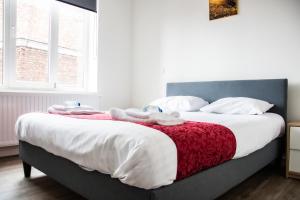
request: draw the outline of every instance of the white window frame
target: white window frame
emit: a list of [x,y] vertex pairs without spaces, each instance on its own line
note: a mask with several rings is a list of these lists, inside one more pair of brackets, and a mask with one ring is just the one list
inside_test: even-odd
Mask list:
[[[4,0],[4,4],[3,6],[4,10],[3,15],[4,16],[3,29],[3,84],[0,83],[0,89],[27,90],[57,91],[80,92],[90,92],[89,84],[89,80],[92,74],[88,71],[96,71],[89,68],[96,67],[97,63],[97,54],[98,49],[93,46],[97,43],[98,29],[98,16],[94,16],[94,23],[90,17],[91,16],[86,15],[87,28],[85,32],[84,51],[83,62],[80,63],[80,68],[83,69],[80,76],[82,77],[82,87],[73,87],[66,85],[57,84],[58,51],[59,16],[58,3],[54,0],[49,0],[50,7],[49,18],[49,30],[48,53],[48,68],[49,72],[48,83],[42,82],[20,81],[16,80],[16,38],[17,0]],[[96,27],[89,26],[91,20],[94,24],[96,22]],[[93,40],[91,38],[92,34],[96,34]],[[91,30],[96,32],[91,34]],[[98,92],[93,90],[92,92]]]

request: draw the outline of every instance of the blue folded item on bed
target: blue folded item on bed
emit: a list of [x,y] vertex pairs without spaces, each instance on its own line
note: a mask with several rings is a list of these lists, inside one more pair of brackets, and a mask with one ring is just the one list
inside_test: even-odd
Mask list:
[[144,112],[152,112],[150,113],[157,112],[163,112],[163,111],[159,106],[147,105],[149,106],[145,106],[143,109]]

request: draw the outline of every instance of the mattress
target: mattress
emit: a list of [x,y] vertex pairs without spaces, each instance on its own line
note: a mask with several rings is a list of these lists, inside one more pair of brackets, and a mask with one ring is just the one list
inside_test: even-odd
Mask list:
[[[60,116],[37,113],[30,113],[20,117],[16,125],[17,133],[20,140],[27,142],[33,145],[38,146],[53,154],[66,158],[87,169],[96,170],[102,173],[108,174],[126,184],[146,189],[151,189],[171,184],[176,179],[177,163],[177,153],[175,144],[168,136],[157,130],[137,124],[126,122],[103,120],[92,120],[76,119]],[[181,113],[183,118],[187,120],[209,122],[220,124],[225,126],[232,130],[237,140],[237,150],[234,158],[239,158],[247,155],[263,147],[282,133],[284,128],[284,120],[278,115],[270,113],[258,116],[228,115],[222,115],[195,112],[191,113]]]

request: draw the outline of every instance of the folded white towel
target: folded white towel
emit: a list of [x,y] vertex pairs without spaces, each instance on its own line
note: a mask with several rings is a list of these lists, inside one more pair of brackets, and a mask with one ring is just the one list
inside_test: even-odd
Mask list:
[[48,108],[48,113],[52,114],[69,115],[84,115],[99,114],[103,114],[104,112],[99,111],[95,110],[91,107],[86,105],[74,107],[69,107],[61,105],[53,105]]
[[83,111],[90,110],[94,110],[94,108],[90,106],[86,105],[76,106],[72,106],[56,105],[55,105],[50,106],[54,109],[62,111],[74,111],[85,110]]
[[153,112],[155,113],[144,112],[137,110],[129,109],[131,110],[124,110],[117,108],[111,108],[110,112],[112,119],[128,121],[133,122],[158,123],[157,124],[168,126],[178,125],[184,123],[184,120],[180,118],[180,114],[176,112],[169,113]]

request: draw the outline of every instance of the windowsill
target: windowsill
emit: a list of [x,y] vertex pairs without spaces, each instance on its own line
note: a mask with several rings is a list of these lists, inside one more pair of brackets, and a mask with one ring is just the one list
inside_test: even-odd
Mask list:
[[3,94],[51,94],[58,95],[62,94],[67,95],[81,95],[96,96],[100,97],[101,96],[99,93],[95,92],[77,91],[74,91],[58,90],[59,89],[53,90],[33,89],[23,89],[5,88],[1,88],[0,86],[0,95]]

